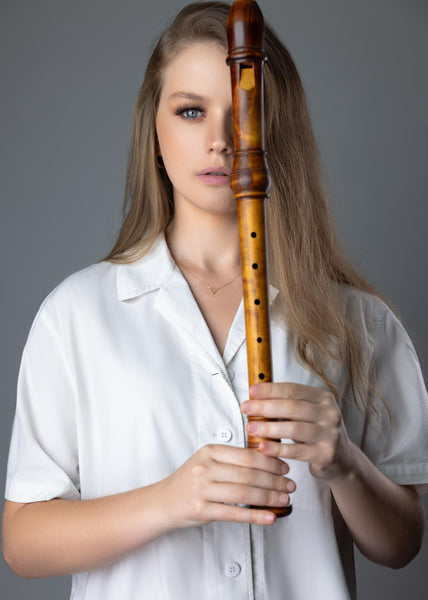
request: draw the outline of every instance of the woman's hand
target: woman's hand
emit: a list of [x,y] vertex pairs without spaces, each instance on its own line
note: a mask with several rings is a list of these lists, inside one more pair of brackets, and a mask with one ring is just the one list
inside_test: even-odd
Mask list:
[[241,410],[248,416],[265,417],[269,422],[249,422],[246,427],[247,432],[252,436],[277,439],[291,439],[296,443],[281,443],[273,441],[260,442],[259,449],[265,455],[287,459],[294,459],[307,462],[313,476],[328,482],[351,474],[353,469],[353,454],[351,450],[352,443],[349,439],[338,407],[332,394],[320,388],[293,383],[260,383],[250,388],[251,400],[242,403]]
[[[340,512],[359,550],[369,559],[392,568],[402,568],[419,552],[424,527],[423,508],[416,491],[412,486],[400,486],[381,473],[363,452],[349,438],[342,420],[340,411],[332,394],[322,389],[295,383],[260,383],[250,389],[251,400],[242,403],[241,408],[246,415],[266,418],[268,422],[252,422],[247,424],[247,432],[254,436],[271,439],[259,443],[259,450],[267,456],[301,460],[308,463],[312,475],[327,482]],[[273,439],[290,439],[296,443],[279,443]]]
[[160,482],[165,513],[171,519],[171,528],[180,528],[194,526],[213,521],[233,521],[265,525],[273,523],[276,518],[272,511],[237,506],[234,504],[248,504],[253,506],[276,507],[286,506],[289,502],[289,492],[294,491],[296,485],[284,476],[290,469],[285,462],[276,458],[266,456],[254,449],[210,444],[201,448],[170,476]]

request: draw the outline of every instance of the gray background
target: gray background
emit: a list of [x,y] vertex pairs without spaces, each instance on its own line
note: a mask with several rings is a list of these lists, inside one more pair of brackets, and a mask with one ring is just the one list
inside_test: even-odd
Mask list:
[[[132,110],[154,38],[184,2],[162,0],[153,6],[144,0],[0,0],[0,59],[1,270],[3,289],[1,296],[1,371],[2,390],[0,451],[3,482],[15,404],[15,389],[20,357],[31,322],[42,299],[68,274],[98,260],[109,251],[119,227]],[[426,380],[428,363],[426,192],[428,175],[427,75],[428,37],[428,6],[424,0],[260,0],[260,6],[292,53],[303,80],[331,194],[339,233],[363,272],[400,309],[406,327],[416,347]],[[426,539],[421,553],[405,570],[393,571],[357,557],[360,598],[368,600],[386,597],[390,600],[426,598],[428,543]],[[25,581],[16,576],[0,560],[1,598],[57,600],[69,598],[70,577]]]

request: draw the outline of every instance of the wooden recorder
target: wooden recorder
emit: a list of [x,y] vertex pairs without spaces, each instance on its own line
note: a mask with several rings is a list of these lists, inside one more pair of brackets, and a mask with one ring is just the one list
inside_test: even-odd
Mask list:
[[[236,0],[231,7],[227,23],[229,51],[226,61],[231,71],[234,135],[234,157],[231,178],[231,186],[237,203],[244,300],[249,387],[256,383],[272,381],[272,372],[265,225],[265,204],[270,186],[264,141],[263,65],[267,59],[264,49],[264,19],[258,4],[253,0]],[[290,514],[292,506],[282,507],[264,507],[280,517]],[[262,438],[248,435],[248,447],[257,449]],[[249,416],[248,421],[265,419]]]

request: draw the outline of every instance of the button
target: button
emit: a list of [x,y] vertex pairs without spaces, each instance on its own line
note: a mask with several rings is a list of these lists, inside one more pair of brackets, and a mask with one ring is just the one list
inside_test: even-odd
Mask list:
[[219,429],[215,435],[214,437],[216,437],[218,441],[223,443],[229,442],[232,438],[232,432],[230,429],[224,428],[226,429]]
[[226,576],[231,577],[236,577],[240,574],[241,568],[239,564],[235,562],[230,562],[225,565],[225,569],[224,569]]

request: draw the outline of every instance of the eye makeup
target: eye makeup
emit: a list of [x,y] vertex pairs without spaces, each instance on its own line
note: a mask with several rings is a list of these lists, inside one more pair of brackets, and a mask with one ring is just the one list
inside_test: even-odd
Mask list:
[[177,108],[174,112],[175,115],[180,116],[185,120],[192,121],[199,121],[202,117],[202,115],[195,117],[185,116],[185,113],[188,112],[195,111],[193,112],[204,113],[203,109],[197,106],[189,105],[185,106],[181,106]]

